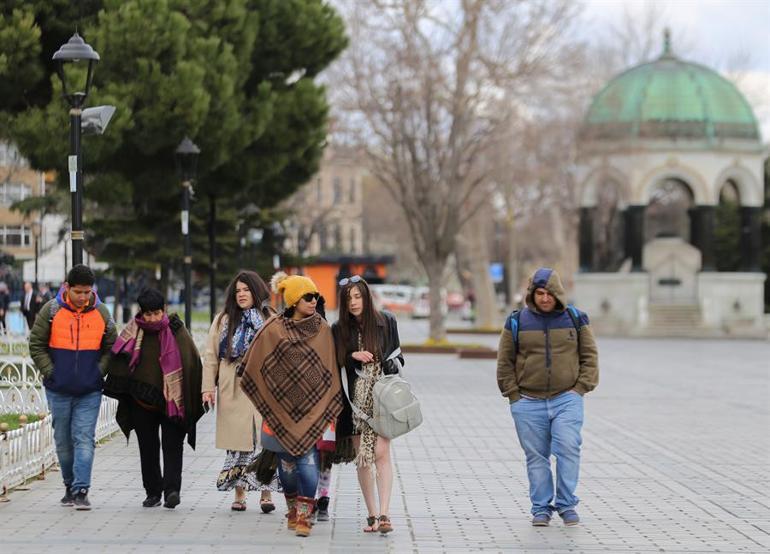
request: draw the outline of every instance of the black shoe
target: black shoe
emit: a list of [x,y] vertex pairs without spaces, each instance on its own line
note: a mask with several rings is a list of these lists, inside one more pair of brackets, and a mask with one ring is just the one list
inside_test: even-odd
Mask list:
[[148,508],[156,507],[161,505],[161,497],[158,495],[148,495],[146,499],[143,501],[142,506]]
[[172,509],[179,505],[180,501],[180,497],[179,492],[175,491],[171,491],[165,495],[165,501],[163,505],[166,508]]
[[74,498],[69,487],[70,486],[65,486],[65,495],[61,498],[60,502],[61,506],[66,507],[70,507],[74,505]]
[[76,510],[83,511],[91,510],[91,505],[88,499],[88,489],[80,488],[74,495],[74,505]]
[[318,498],[317,505],[317,521],[329,521],[329,515],[328,508],[330,499],[326,496]]

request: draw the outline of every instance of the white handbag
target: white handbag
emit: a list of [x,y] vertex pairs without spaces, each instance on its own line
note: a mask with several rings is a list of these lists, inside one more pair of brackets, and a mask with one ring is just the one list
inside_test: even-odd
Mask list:
[[[373,414],[370,418],[351,401],[350,405],[356,416],[367,422],[377,435],[390,439],[398,437],[407,433],[420,425],[423,420],[419,401],[413,393],[408,382],[403,379],[400,374],[383,375],[373,384]],[[397,357],[402,353],[398,347],[386,360],[393,360],[398,363]]]

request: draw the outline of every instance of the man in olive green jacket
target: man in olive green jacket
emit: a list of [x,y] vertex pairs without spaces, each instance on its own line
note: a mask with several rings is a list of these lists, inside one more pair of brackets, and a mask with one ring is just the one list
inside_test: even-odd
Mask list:
[[[583,395],[593,390],[598,382],[598,357],[596,345],[587,315],[566,303],[564,289],[557,273],[549,268],[540,268],[533,275],[528,288],[526,308],[509,316],[501,335],[498,353],[497,379],[500,392],[508,398],[520,443],[526,455],[534,526],[549,526],[552,511],[557,511],[566,525],[578,525],[579,518],[575,508],[579,500],[574,494],[578,482],[583,414]],[[556,492],[550,464],[551,453],[557,458]]]

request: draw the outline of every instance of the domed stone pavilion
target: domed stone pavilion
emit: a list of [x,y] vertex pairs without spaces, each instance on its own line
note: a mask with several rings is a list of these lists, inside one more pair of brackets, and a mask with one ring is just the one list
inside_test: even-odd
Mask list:
[[[761,241],[760,216],[763,199],[763,161],[767,155],[752,108],[733,84],[709,68],[679,59],[673,52],[668,31],[660,58],[631,68],[612,79],[594,98],[584,121],[580,139],[579,188],[580,215],[579,236],[580,271],[575,277],[575,296],[581,307],[589,312],[600,330],[624,334],[681,335],[761,335],[763,331],[763,291],[765,276],[760,270]],[[731,271],[716,270],[725,264],[715,258],[715,228],[720,202],[731,201],[737,213],[734,221],[741,239]]]

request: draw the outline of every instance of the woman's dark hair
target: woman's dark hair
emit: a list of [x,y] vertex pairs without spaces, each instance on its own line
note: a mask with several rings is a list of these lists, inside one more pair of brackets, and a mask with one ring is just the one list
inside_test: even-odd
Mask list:
[[231,281],[226,290],[225,296],[226,296],[224,309],[217,321],[218,325],[222,318],[226,318],[227,324],[227,346],[225,355],[228,359],[231,355],[232,345],[232,338],[235,330],[240,323],[242,317],[243,311],[238,305],[236,299],[236,284],[240,282],[244,283],[251,292],[255,308],[259,309],[265,319],[271,316],[269,308],[265,303],[270,301],[270,293],[268,288],[263,280],[256,272],[248,270],[241,270]]
[[165,309],[165,299],[163,295],[159,290],[152,288],[144,288],[136,299],[139,306],[142,313]]
[[[337,327],[338,331],[335,336],[335,348],[340,366],[344,365],[345,357],[352,340],[357,340],[357,336],[360,330],[362,337],[363,347],[381,361],[382,357],[382,347],[378,327],[384,323],[384,316],[375,308],[372,295],[368,285],[364,279],[354,282],[350,282],[340,288],[338,305],[339,315]],[[361,294],[363,301],[363,310],[361,316],[361,326],[349,310],[350,296],[353,289],[357,289]]]

